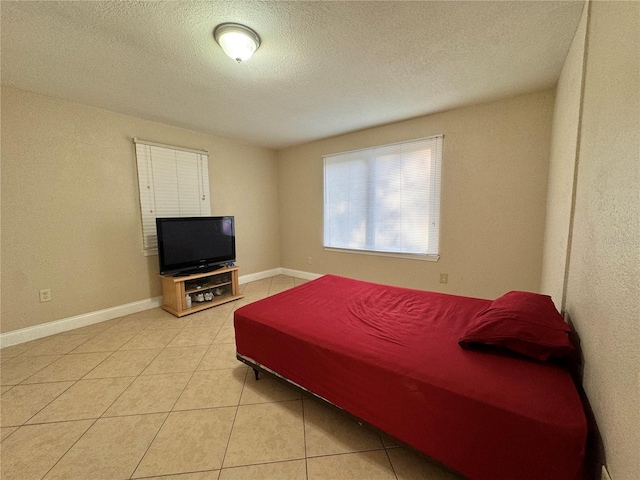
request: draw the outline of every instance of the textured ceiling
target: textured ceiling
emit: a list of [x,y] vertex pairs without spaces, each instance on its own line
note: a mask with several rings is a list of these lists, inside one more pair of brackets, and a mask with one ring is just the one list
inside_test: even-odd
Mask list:
[[[280,148],[352,131],[555,86],[582,10],[582,2],[528,1],[509,2],[355,1],[262,1],[233,1],[93,1],[77,2],[1,1],[1,83],[83,104],[274,148]],[[263,43],[252,59],[238,65],[226,56],[212,38],[213,27],[227,21],[244,23],[259,32]]]

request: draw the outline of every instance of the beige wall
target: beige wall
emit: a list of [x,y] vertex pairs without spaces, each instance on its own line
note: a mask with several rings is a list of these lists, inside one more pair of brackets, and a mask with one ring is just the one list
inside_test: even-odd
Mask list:
[[[537,93],[456,110],[353,133],[279,151],[279,188],[282,267],[320,273],[332,273],[378,282],[471,296],[494,298],[510,290],[519,289],[537,291],[540,285],[547,180],[554,90]],[[435,262],[323,251],[323,155],[427,136],[444,133],[444,150],[441,218],[441,259]],[[439,284],[439,273],[449,273],[449,284]],[[312,257],[312,265],[307,265],[307,257]]]
[[584,11],[563,67],[557,87],[553,119],[547,201],[541,284],[540,291],[551,296],[559,310],[563,308],[565,278],[574,190],[574,182],[583,78],[584,54],[588,4],[585,3]]
[[[271,150],[75,104],[3,86],[2,103],[2,331],[6,332],[161,295],[157,273],[157,256],[144,257],[142,250],[137,175],[133,137],[210,151],[211,213],[236,215],[238,261],[241,275],[279,267],[277,168],[276,153]],[[51,287],[53,302],[39,303],[38,290]]]
[[640,54],[640,2],[592,2],[587,34],[586,70],[583,99],[574,220],[572,233],[565,307],[581,339],[585,361],[583,382],[603,438],[609,472],[614,480],[635,480],[640,478]]

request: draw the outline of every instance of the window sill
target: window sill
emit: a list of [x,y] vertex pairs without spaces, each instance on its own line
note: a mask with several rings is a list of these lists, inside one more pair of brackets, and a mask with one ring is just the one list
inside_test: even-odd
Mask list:
[[325,252],[326,251],[342,253],[348,253],[366,255],[380,256],[416,260],[437,262],[439,259],[439,255],[427,254],[428,255],[417,254],[397,253],[362,250],[345,249],[329,247],[324,247]]

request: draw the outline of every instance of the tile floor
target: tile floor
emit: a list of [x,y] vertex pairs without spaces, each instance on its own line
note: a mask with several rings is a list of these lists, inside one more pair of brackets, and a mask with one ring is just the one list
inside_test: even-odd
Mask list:
[[282,275],[240,286],[246,298],[178,319],[157,308],[0,350],[1,393],[0,402],[0,479],[5,480],[55,479],[108,480],[148,478],[172,480],[331,479],[399,479],[452,480],[460,478],[354,422],[341,413],[264,374],[256,383],[252,370],[235,359],[233,309],[292,287],[303,281]]

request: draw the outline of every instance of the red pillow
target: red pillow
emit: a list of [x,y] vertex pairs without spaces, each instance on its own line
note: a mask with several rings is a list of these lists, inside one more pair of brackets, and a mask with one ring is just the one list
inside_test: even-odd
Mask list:
[[476,345],[485,345],[501,347],[517,353],[546,362],[550,357],[576,359],[576,352],[568,337],[571,330],[558,312],[549,296],[526,292],[512,291],[495,300],[488,308],[475,316],[458,342],[464,349]]

